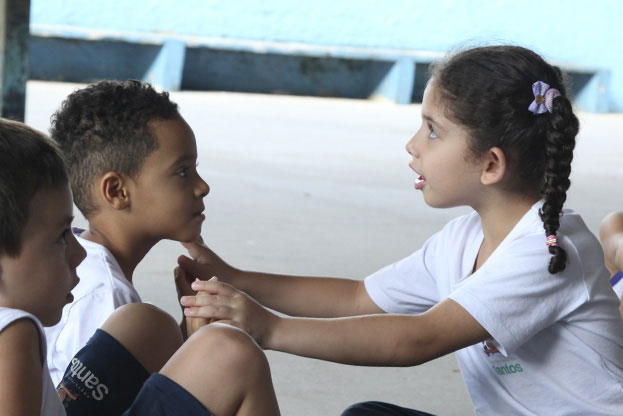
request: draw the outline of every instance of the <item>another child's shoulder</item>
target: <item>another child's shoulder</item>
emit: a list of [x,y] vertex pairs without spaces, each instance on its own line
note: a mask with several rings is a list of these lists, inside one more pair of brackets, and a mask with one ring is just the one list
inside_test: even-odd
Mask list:
[[23,310],[6,307],[0,307],[0,332],[2,330],[16,321],[21,320],[28,322],[32,326],[36,328],[41,328],[41,325],[38,320],[35,316]]
[[602,231],[619,232],[623,232],[623,211],[616,211],[612,212],[605,216],[601,222],[601,227]]
[[5,307],[0,307],[0,356],[4,356],[8,351],[35,350],[43,356],[42,348],[44,348],[42,339],[43,335],[42,327],[38,320],[32,315],[24,311]]

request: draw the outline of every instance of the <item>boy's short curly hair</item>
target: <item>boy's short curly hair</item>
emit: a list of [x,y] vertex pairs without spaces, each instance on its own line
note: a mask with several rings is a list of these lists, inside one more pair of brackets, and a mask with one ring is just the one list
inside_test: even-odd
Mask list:
[[[42,133],[27,126],[22,123],[5,119],[0,119],[0,217],[2,221],[0,228],[0,255],[18,256],[21,250],[24,228],[30,216],[29,203],[38,191],[68,184],[68,178],[62,152],[55,143]],[[46,207],[37,207],[42,210]]]
[[52,117],[51,136],[60,146],[66,158],[75,204],[86,218],[97,209],[91,197],[91,189],[95,180],[108,172],[115,172],[132,177],[137,176],[147,155],[158,147],[158,141],[147,124],[153,120],[168,120],[180,117],[177,104],[171,101],[167,92],[158,92],[149,84],[134,80],[127,81],[100,81],[72,93],[65,99],[60,108]]

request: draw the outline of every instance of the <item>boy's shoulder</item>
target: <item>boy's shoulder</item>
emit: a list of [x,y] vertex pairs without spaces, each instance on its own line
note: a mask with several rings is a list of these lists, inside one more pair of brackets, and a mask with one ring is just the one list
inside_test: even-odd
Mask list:
[[[3,412],[11,412],[17,409],[7,409],[12,403],[21,404],[19,411],[24,411],[23,404],[30,403],[31,411],[41,409],[41,414],[53,416],[63,416],[65,412],[50,378],[46,360],[46,343],[42,325],[34,315],[21,310],[4,307],[0,307],[0,364],[5,371],[0,378],[0,395],[3,400]],[[37,390],[41,396],[39,400],[32,395]],[[8,397],[10,401],[4,401]]]
[[35,316],[28,312],[18,309],[11,308],[7,307],[0,307],[0,332],[1,332],[15,321],[22,320],[26,322],[31,322],[29,325],[40,330],[43,328],[39,320]]
[[16,353],[23,352],[27,354],[35,352],[39,357],[39,362],[43,363],[45,355],[45,337],[42,326],[38,319],[33,315],[22,310],[5,307],[0,307],[0,360],[3,358],[11,359],[15,358]]

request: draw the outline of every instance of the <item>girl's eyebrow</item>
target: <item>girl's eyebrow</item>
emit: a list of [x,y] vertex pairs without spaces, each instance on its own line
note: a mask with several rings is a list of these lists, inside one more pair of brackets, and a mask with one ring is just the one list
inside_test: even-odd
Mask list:
[[432,123],[437,124],[434,119],[434,118],[424,113],[421,114],[422,118],[427,121]]
[[422,116],[423,120],[431,124],[435,127],[436,130],[444,131],[445,130],[443,126],[436,122],[436,120],[432,117],[424,113],[422,113]]

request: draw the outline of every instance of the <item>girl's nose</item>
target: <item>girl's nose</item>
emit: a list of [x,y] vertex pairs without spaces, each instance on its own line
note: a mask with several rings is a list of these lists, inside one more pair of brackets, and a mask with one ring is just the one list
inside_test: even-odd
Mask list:
[[406,147],[406,151],[413,157],[416,157],[416,140],[417,134],[416,132],[406,144],[405,149]]

